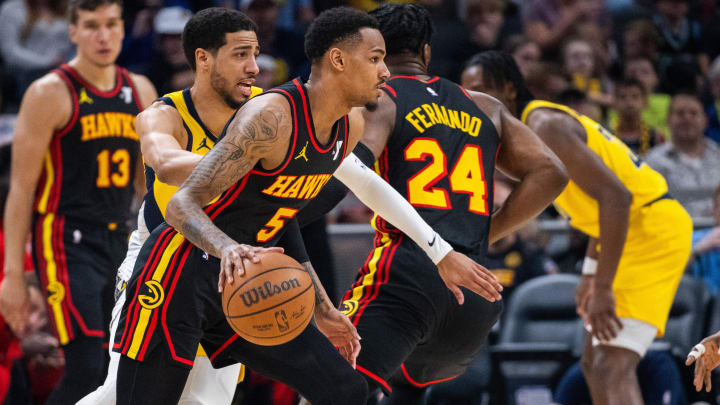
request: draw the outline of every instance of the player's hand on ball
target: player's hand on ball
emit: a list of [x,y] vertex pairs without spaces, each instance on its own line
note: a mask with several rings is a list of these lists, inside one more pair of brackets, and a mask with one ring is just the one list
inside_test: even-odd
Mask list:
[[317,305],[315,313],[315,320],[318,328],[328,339],[333,345],[337,347],[340,353],[350,364],[354,368],[361,348],[360,341],[360,337],[354,325],[350,322],[349,318],[333,307],[326,307],[321,309]]
[[243,260],[248,260],[253,263],[258,263],[260,259],[259,255],[268,252],[275,252],[282,253],[285,251],[280,247],[272,247],[268,248],[252,246],[243,244],[234,244],[226,246],[222,249],[221,268],[219,275],[218,290],[221,294],[226,283],[233,283],[233,273],[240,277],[244,276],[245,270]]
[[700,392],[705,384],[706,392],[710,392],[712,387],[711,380],[711,372],[720,365],[720,332],[719,332],[704,339],[697,345],[693,349],[687,357],[685,364],[689,366],[694,362],[695,363],[694,374],[694,379],[693,383],[697,392]]
[[591,326],[592,333],[599,341],[609,341],[616,337],[618,332],[622,329],[622,324],[616,314],[615,307],[615,299],[611,288],[599,288],[595,287],[590,295],[588,303],[587,315],[588,321]]
[[470,290],[492,302],[502,299],[500,292],[504,289],[498,281],[496,276],[488,270],[465,255],[452,250],[437,265],[440,277],[441,277],[448,289],[452,291],[461,306],[464,302],[464,296],[460,288],[461,286]]
[[0,287],[0,312],[12,330],[18,337],[22,337],[25,331],[26,325],[30,315],[30,305],[28,288],[22,272],[18,273],[7,273]]

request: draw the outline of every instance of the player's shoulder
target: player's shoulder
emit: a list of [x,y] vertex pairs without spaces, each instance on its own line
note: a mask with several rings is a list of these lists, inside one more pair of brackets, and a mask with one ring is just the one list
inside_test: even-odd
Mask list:
[[291,113],[291,102],[283,95],[279,93],[269,91],[248,99],[238,111],[239,115],[258,114],[265,112],[287,116]]
[[153,84],[146,76],[132,72],[128,72],[129,77],[136,89],[140,97],[140,100],[144,107],[148,107],[157,97],[157,92]]
[[485,93],[463,89],[480,110],[486,115],[498,126],[502,119],[502,114],[508,111],[501,101]]
[[23,98],[30,97],[41,97],[45,100],[50,100],[54,101],[63,100],[70,100],[70,92],[69,85],[59,72],[51,71],[32,82],[26,91]]

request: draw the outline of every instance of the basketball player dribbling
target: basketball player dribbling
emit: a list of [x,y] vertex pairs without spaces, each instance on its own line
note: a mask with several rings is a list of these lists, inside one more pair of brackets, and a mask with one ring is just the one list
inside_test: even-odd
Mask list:
[[[251,87],[258,70],[255,58],[259,51],[255,33],[256,26],[249,18],[237,11],[225,8],[209,8],[199,12],[189,20],[183,33],[183,46],[188,61],[195,74],[195,81],[191,88],[166,94],[137,116],[136,126],[147,171],[147,191],[138,218],[138,229],[132,233],[126,257],[118,271],[119,294],[113,313],[111,328],[111,341],[118,326],[119,313],[126,299],[125,283],[129,280],[139,251],[151,231],[162,223],[167,202],[200,160],[215,144],[224,127],[236,111],[248,98],[261,92],[259,88]],[[201,347],[179,402],[196,404],[230,404],[241,370],[240,364],[217,369],[213,368]],[[111,405],[115,403],[117,368],[121,355],[111,350],[107,376],[103,385],[80,401],[77,405]]]
[[[178,401],[200,342],[216,368],[240,362],[264,375],[290,385],[314,404],[365,404],[368,384],[351,368],[360,348],[359,336],[349,320],[330,304],[311,267],[306,267],[316,286],[316,326],[310,325],[293,341],[279,346],[255,346],[234,334],[225,320],[218,293],[230,279],[243,276],[242,260],[257,259],[248,245],[273,246],[293,222],[294,215],[317,194],[333,175],[347,184],[363,200],[412,237],[435,262],[449,287],[462,285],[492,301],[500,298],[500,286],[488,271],[465,256],[452,250],[397,193],[350,153],[362,133],[363,121],[359,106],[375,103],[388,74],[383,61],[385,45],[372,16],[347,8],[335,8],[319,14],[307,32],[305,48],[313,66],[307,85],[296,79],[247,102],[228,125],[220,142],[202,159],[168,204],[165,223],[154,230],[141,250],[127,290],[129,299],[122,310],[115,348],[122,353],[118,371],[118,403],[166,404]],[[147,296],[159,297],[149,306]]]
[[24,94],[16,125],[13,144],[11,182],[4,220],[6,235],[4,280],[0,292],[0,310],[14,332],[22,338],[29,313],[28,291],[23,276],[23,262],[28,232],[32,229],[35,267],[43,288],[52,327],[63,349],[65,364],[65,374],[47,402],[53,404],[73,404],[100,383],[106,366],[107,328],[111,314],[115,273],[125,253],[128,231],[124,225],[131,215],[131,202],[144,189],[138,141],[134,126],[135,115],[150,104],[157,95],[148,78],[130,73],[115,64],[124,36],[121,0],[71,0],[68,5],[70,39],[77,45],[77,55],[73,60],[35,81]]

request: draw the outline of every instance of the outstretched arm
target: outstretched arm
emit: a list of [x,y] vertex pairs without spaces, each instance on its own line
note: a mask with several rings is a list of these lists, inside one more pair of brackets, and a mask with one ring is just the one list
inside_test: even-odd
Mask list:
[[289,108],[282,96],[268,95],[245,105],[230,124],[225,136],[197,165],[188,178],[171,199],[167,207],[166,221],[178,230],[195,245],[212,255],[221,259],[221,274],[218,289],[222,290],[226,279],[231,283],[233,270],[237,271],[239,275],[245,274],[241,258],[246,257],[255,261],[259,261],[250,246],[238,244],[216,226],[204,212],[203,206],[243,177],[261,160],[271,164],[283,160],[291,128],[288,122]]
[[544,110],[537,110],[530,115],[529,125],[563,162],[567,168],[570,177],[584,192],[597,201],[599,212],[599,242],[602,247],[597,258],[597,273],[595,277],[592,295],[588,302],[588,318],[594,335],[601,340],[609,340],[615,337],[618,331],[622,326],[615,312],[615,301],[611,288],[626,239],[632,196],[622,183],[594,152],[588,148],[585,142],[586,136],[584,129],[575,119],[564,113]]

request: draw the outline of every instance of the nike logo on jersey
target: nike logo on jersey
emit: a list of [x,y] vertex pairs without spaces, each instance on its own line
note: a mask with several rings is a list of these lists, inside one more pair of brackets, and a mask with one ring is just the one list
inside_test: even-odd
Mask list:
[[130,104],[133,101],[132,90],[131,88],[127,86],[123,86],[121,89],[121,94],[120,92],[119,96],[126,104]]
[[434,235],[432,240],[428,242],[428,243],[431,248],[434,244],[436,240],[436,236],[438,235]]
[[444,106],[439,106],[435,103],[423,104],[408,113],[405,118],[419,133],[423,133],[428,129],[437,124],[460,130],[474,137],[478,136],[482,123],[480,118],[471,115],[464,111],[459,111],[448,108]]
[[88,96],[85,88],[82,88],[78,99],[78,104],[82,104],[84,103],[89,104],[93,104],[94,100]]
[[341,148],[343,144],[343,141],[337,141],[335,150],[333,153],[333,160],[336,160],[339,155]]
[[320,174],[318,175],[286,176],[282,175],[278,176],[274,183],[269,187],[261,192],[274,197],[284,198],[305,199],[313,199],[331,178],[332,174]]
[[439,95],[430,87],[426,87],[427,91],[433,96],[436,97]]
[[196,149],[196,151],[198,151],[203,148],[207,148],[208,150],[212,149],[208,146],[207,142],[207,138],[203,138],[201,142]]
[[306,143],[298,155],[294,157],[294,160],[296,160],[300,158],[300,157],[304,158],[307,163],[308,161],[308,157],[307,159],[306,153],[308,145],[308,141],[306,141]]

